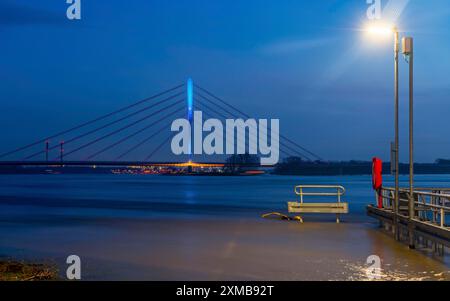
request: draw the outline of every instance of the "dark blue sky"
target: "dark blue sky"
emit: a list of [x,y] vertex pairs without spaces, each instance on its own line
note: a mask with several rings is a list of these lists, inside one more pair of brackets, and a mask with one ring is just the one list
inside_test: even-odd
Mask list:
[[[324,1],[278,0],[194,0],[128,1],[82,0],[82,21],[70,21],[65,17],[66,4],[64,0],[1,0],[0,5],[0,116],[1,138],[0,151],[5,151],[90,119],[183,82],[190,76],[197,83],[256,117],[279,118],[282,133],[329,160],[368,159],[375,155],[389,159],[389,143],[393,138],[393,65],[391,41],[371,41],[359,30],[366,21],[366,0],[330,0]],[[411,1],[396,22],[402,31],[415,37],[416,59],[416,157],[418,161],[432,161],[440,156],[450,158],[450,75],[450,4],[447,0]],[[401,141],[404,151],[407,146],[407,64],[401,59]],[[407,161],[406,152],[402,152],[403,161]]]

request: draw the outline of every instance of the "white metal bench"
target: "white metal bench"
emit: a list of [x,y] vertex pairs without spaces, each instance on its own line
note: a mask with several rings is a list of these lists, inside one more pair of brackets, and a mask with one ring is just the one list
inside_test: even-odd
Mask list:
[[[336,214],[336,222],[339,223],[340,221],[340,214],[346,214],[349,212],[348,207],[348,203],[341,202],[341,198],[345,193],[345,189],[343,186],[333,185],[299,185],[294,188],[295,193],[300,199],[296,202],[288,202],[288,209],[289,213],[317,213]],[[304,203],[304,196],[323,197],[336,197],[337,202],[332,203],[328,202],[310,203]]]

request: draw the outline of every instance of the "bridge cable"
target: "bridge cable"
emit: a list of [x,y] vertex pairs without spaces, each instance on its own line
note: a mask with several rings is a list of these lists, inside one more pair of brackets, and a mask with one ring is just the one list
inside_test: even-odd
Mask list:
[[[278,139],[276,140],[280,143],[279,144],[285,147],[290,149],[290,150],[294,151],[294,153],[301,157],[306,159],[310,161],[312,161],[310,157],[309,156],[302,153],[297,150],[295,150],[291,147],[282,141]],[[206,100],[211,103],[211,104],[216,105],[212,100],[210,100],[201,94],[200,93],[196,93],[196,95]],[[228,111],[226,111],[230,114],[234,117],[233,114]]]
[[[282,141],[278,140],[279,144],[289,149],[299,156],[300,156],[310,161],[312,161],[310,157],[294,149]],[[219,113],[215,110],[212,109],[205,104],[201,102],[199,103],[202,103],[204,107],[208,108],[210,110],[214,111],[221,116],[226,119],[228,118],[224,115]],[[202,95],[198,93],[195,94],[198,96],[206,100],[208,99]],[[213,101],[209,100],[210,103],[215,104]],[[199,101],[197,98],[197,102]]]
[[185,101],[186,100],[182,99],[168,106],[144,117],[127,125],[109,133],[105,135],[87,143],[65,154],[65,156],[67,156],[87,147],[98,142],[116,134],[137,124],[155,115],[160,113],[165,110],[172,107]]
[[87,156],[87,160],[91,159],[120,144],[126,141],[148,129],[158,124],[168,118],[181,111],[186,109],[183,107],[181,108],[176,110],[165,115],[159,119],[149,125],[148,125],[129,135],[107,146],[93,154],[88,157]]
[[[311,161],[311,159],[307,156],[298,152],[282,142],[283,141],[277,141],[281,144],[280,145],[284,146],[294,152],[294,154],[299,155],[302,157],[304,157],[309,160]],[[224,118],[226,119],[228,118],[224,115],[211,108],[197,99],[196,103],[197,102],[198,102],[206,108],[214,112]],[[282,150],[279,150],[285,154],[290,155],[292,156],[293,155]],[[254,137],[248,137],[250,138],[249,140],[253,138]],[[242,142],[242,141],[243,140],[239,141]],[[250,141],[249,142],[250,144]]]
[[[164,99],[155,103],[151,105],[129,114],[116,120],[110,122],[106,124],[84,133],[78,135],[64,142],[65,146],[66,145],[73,142],[92,134],[97,132],[110,126],[120,122],[134,116],[167,102],[185,93],[181,92]],[[42,150],[25,157],[25,160],[30,159],[38,155],[45,153],[47,151]],[[61,146],[57,145],[49,148],[48,151],[51,151]]]
[[[293,144],[299,148],[303,151],[315,157],[320,160],[322,160],[319,156],[311,152],[305,148],[292,141],[280,133],[278,133],[280,137]],[[213,95],[213,94],[209,92],[205,92],[226,105],[230,107],[247,118],[251,118],[249,115],[244,113],[238,109],[219,98]],[[195,93],[204,99],[208,99],[206,97],[199,93]],[[309,161],[313,161],[308,157],[310,156],[302,155],[302,157],[308,158]],[[206,90],[202,88],[197,86],[197,87],[203,91],[207,91]],[[218,105],[214,102],[210,100],[207,100],[211,103]],[[233,116],[234,115],[227,110],[224,110],[227,112]],[[283,144],[280,140],[280,144],[282,144],[283,146]],[[224,107],[218,106],[222,108]]]
[[[207,112],[208,109],[210,111],[211,111],[225,119],[228,119],[228,117],[221,113],[213,109],[201,101],[197,99],[196,101],[196,105],[198,102],[201,106],[200,107],[202,110],[202,112]],[[246,146],[250,144],[250,142],[254,142],[255,137],[250,137],[249,135],[249,140],[246,144]],[[247,141],[242,141],[242,137],[240,140],[239,138],[241,137],[237,135],[236,140],[237,138],[238,142],[245,142]],[[214,118],[213,115],[208,112],[207,115]],[[228,129],[226,127],[225,129],[225,133],[229,133]],[[221,135],[221,136],[223,140],[223,135]],[[207,110],[204,109],[205,107]]]
[[[206,93],[215,99],[226,105],[244,116],[247,118],[251,117],[247,114],[243,112],[234,106],[223,100],[207,90],[195,84],[194,86],[202,91]],[[285,136],[280,133],[280,137],[284,139],[294,145],[306,152],[317,159],[323,161],[321,157],[305,148],[294,141]]]
[[146,157],[144,161],[147,161],[157,152],[172,138],[173,134],[172,132],[159,146],[158,145],[156,149],[154,149],[154,150],[150,155]]
[[[208,107],[203,103],[199,101],[197,98],[196,104],[200,103],[201,106],[199,106],[200,110],[201,108],[203,112],[206,112],[206,115],[210,117],[214,118],[212,114],[206,110],[203,109]],[[280,152],[288,156],[293,156],[293,154],[287,152],[282,149],[280,149]],[[223,135],[224,134],[220,133],[220,136],[223,140]],[[219,114],[223,117],[226,119],[228,118],[226,117],[224,117],[225,116],[219,113],[218,114]],[[298,154],[294,149],[293,151],[298,155]],[[227,129],[226,128],[225,132],[228,133]],[[303,157],[304,155],[302,154],[301,156]],[[251,139],[250,137],[249,141]],[[242,140],[239,141],[242,142]],[[217,113],[217,111],[215,112]]]
[[139,105],[143,103],[157,98],[168,93],[176,90],[184,86],[184,84],[181,84],[157,94],[141,100],[130,105],[124,107],[117,110],[96,118],[87,122],[81,124],[68,129],[49,136],[45,138],[26,145],[5,153],[0,154],[0,158],[16,153],[49,140],[76,130],[107,118],[114,115],[122,112]]
[[[141,141],[123,153],[116,158],[116,161],[123,158],[125,156],[138,148],[143,145],[150,140],[158,135],[163,131],[167,129],[167,127],[169,127],[172,122],[170,122],[170,123],[161,128],[153,134],[150,136]],[[181,117],[178,118],[182,118],[182,115]],[[183,110],[185,109],[184,107]]]

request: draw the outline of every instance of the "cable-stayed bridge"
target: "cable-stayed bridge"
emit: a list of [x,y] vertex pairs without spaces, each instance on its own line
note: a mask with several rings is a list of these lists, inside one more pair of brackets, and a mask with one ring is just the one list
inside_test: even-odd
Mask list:
[[[248,119],[253,117],[204,88],[188,80],[187,84],[181,84],[93,119],[0,154],[0,166],[50,166],[54,165],[77,166],[178,166],[191,161],[191,156],[182,159],[165,160],[157,158],[170,143],[171,139],[176,133],[170,131],[171,124],[175,119],[182,118],[192,119],[192,111],[199,110],[208,118],[213,118],[222,120],[231,119]],[[298,157],[306,161],[322,161],[321,157],[293,140],[279,133],[279,147],[280,157]],[[224,157],[215,161],[207,160],[194,160],[198,163],[212,165],[223,165],[227,163]],[[253,137],[248,137],[247,141],[242,142],[248,145]]]

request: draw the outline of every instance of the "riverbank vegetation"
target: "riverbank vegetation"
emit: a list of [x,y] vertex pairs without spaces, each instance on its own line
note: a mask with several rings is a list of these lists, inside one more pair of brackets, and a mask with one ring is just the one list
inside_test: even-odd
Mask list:
[[4,260],[0,260],[0,281],[32,281],[55,280],[59,280],[58,271],[55,266],[42,264],[34,263],[30,263],[14,261]]

